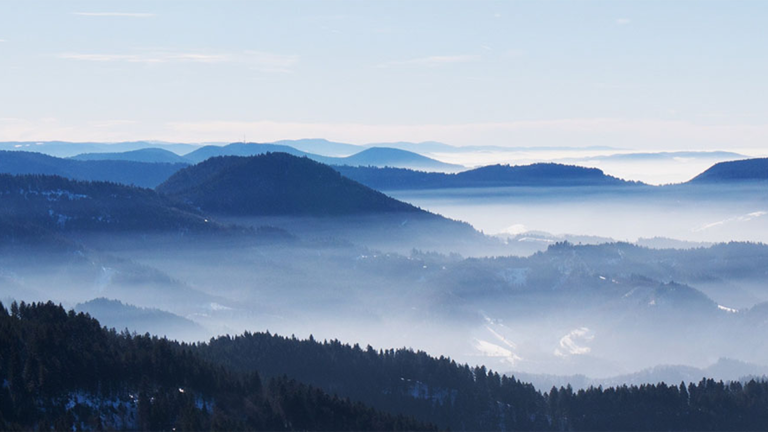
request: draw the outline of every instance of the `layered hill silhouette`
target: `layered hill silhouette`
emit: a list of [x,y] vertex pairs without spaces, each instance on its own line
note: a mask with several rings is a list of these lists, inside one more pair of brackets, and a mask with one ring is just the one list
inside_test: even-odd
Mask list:
[[251,157],[215,157],[178,172],[157,188],[158,192],[210,212],[234,215],[309,215],[316,216],[385,213],[426,213],[408,204],[398,201],[343,176],[332,168],[304,157],[298,157],[283,153],[270,153]]
[[334,161],[335,165],[393,167],[427,170],[449,170],[454,171],[464,168],[461,166],[444,163],[421,155],[413,152],[394,148],[374,147],[365,150],[348,157],[344,158],[340,161]]
[[758,181],[764,181],[768,180],[768,158],[757,158],[743,160],[723,162],[716,164],[691,180],[689,183],[728,183]]
[[143,149],[121,152],[89,153],[85,153],[74,156],[70,159],[86,161],[119,160],[139,162],[158,163],[189,164],[189,161],[183,157],[173,152],[158,148],[145,148]]
[[324,156],[299,150],[288,145],[278,144],[243,143],[234,143],[224,146],[205,146],[183,156],[189,163],[198,163],[211,157],[220,156],[253,156],[273,152],[280,152],[298,156],[304,156],[310,159],[329,165],[372,166],[384,167],[388,166],[429,170],[442,170],[455,171],[464,167],[457,165],[447,164],[409,151],[391,148],[379,147],[364,149],[346,157],[340,157]]
[[113,143],[95,142],[41,141],[36,141],[32,142],[26,141],[5,141],[0,143],[0,150],[25,151],[36,152],[46,154],[51,156],[67,158],[86,153],[100,153],[125,152],[149,148],[157,148],[171,151],[177,154],[181,154],[188,153],[201,146],[197,144],[173,143],[154,141],[130,141]]
[[530,187],[545,186],[622,186],[637,185],[638,183],[625,181],[605,174],[600,169],[550,163],[540,163],[524,166],[496,165],[488,166],[453,174],[416,171],[407,169],[341,166],[335,168],[345,176],[378,190],[428,189],[526,186]]
[[[305,156],[309,157],[310,153],[303,152],[287,145],[271,144],[243,143],[233,143],[225,146],[221,146],[211,145],[202,147],[188,154],[184,155],[185,159],[192,163],[198,163],[210,158],[220,156],[253,156],[273,152],[279,152],[291,154],[297,156]],[[315,157],[322,157],[315,155],[311,155]]]
[[119,330],[127,329],[142,334],[149,333],[177,340],[197,340],[205,336],[205,330],[198,324],[190,320],[166,311],[153,308],[146,308],[138,307],[115,300],[100,297],[74,306],[76,311],[86,313],[100,321],[102,325]]
[[186,167],[187,163],[146,163],[130,160],[80,160],[66,159],[50,156],[40,153],[20,151],[0,151],[0,173],[15,174],[13,175],[30,174],[55,175],[77,180],[90,181],[105,181],[143,187],[155,187],[181,168]]

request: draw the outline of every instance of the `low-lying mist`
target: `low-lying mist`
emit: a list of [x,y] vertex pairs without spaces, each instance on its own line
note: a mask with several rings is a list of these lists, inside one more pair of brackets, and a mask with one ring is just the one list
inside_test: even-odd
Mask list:
[[[85,234],[73,236],[86,246],[81,250],[47,256],[35,250],[15,250],[4,253],[3,268],[15,269],[2,274],[0,298],[30,301],[50,299],[94,314],[108,325],[188,340],[205,340],[214,335],[261,331],[371,345],[376,348],[411,347],[504,372],[524,373],[541,383],[549,382],[540,375],[585,375],[597,380],[629,374],[660,365],[685,365],[703,370],[724,357],[760,365],[768,354],[768,346],[763,339],[766,322],[768,246],[734,244],[687,250],[653,250],[622,243],[596,246],[552,245],[546,251],[527,257],[470,258],[413,247],[423,243],[410,231],[411,241],[401,238],[391,250],[383,240],[375,247],[363,245],[362,240],[375,242],[377,235],[369,223],[323,219],[272,218],[238,219],[242,225],[271,223],[252,235],[110,235]],[[720,375],[738,379],[743,368],[731,368]],[[423,227],[435,245],[442,239]],[[136,317],[141,317],[142,327],[136,328]]]
[[641,238],[662,237],[693,242],[755,241],[768,243],[768,193],[763,183],[735,185],[688,185],[657,187],[650,186],[585,188],[580,187],[536,188],[444,189],[409,191],[388,191],[393,197],[455,219],[467,221],[487,234],[519,234],[530,231],[600,237],[633,242]]

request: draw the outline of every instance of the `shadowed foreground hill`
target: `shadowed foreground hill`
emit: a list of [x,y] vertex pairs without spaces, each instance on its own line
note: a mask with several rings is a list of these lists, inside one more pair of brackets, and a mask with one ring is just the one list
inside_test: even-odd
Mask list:
[[65,159],[38,153],[18,151],[0,151],[0,173],[19,175],[25,174],[56,175],[77,180],[90,181],[106,181],[142,187],[155,187],[181,168],[186,167],[187,163],[148,163],[131,160],[83,160]]
[[626,181],[604,174],[600,169],[550,163],[539,163],[525,166],[493,165],[453,174],[424,172],[398,168],[386,168],[339,166],[335,167],[341,174],[377,190],[439,189],[456,188],[514,187],[558,187],[581,186],[612,186],[635,185],[636,183]]
[[332,168],[312,160],[283,153],[270,153],[251,157],[215,157],[178,172],[157,188],[158,192],[183,201],[207,211],[223,214],[242,216],[282,215],[320,216],[389,213],[426,213],[408,204],[396,200],[342,176]]
[[[410,417],[377,411],[375,406],[387,406],[394,411],[406,410],[462,430],[763,430],[768,419],[768,383],[757,381],[725,383],[705,379],[696,384],[665,384],[588,389],[575,392],[568,386],[540,394],[530,386],[479,367],[474,368],[408,350],[377,351],[330,342],[302,341],[263,334],[218,338],[206,344],[188,345],[148,336],[121,334],[103,329],[97,321],[84,314],[75,314],[53,304],[13,304],[8,312],[0,303],[0,420],[1,430],[369,430],[431,430],[430,426]],[[370,400],[374,408],[336,396],[294,380],[300,375],[334,393],[347,394]]]
[[213,365],[191,352],[187,346],[154,337],[119,334],[101,328],[99,322],[86,315],[69,312],[52,304],[14,305],[9,312],[0,304],[0,405],[0,429],[5,430],[345,430],[429,430],[433,428],[408,418],[381,413],[361,404],[343,400],[284,377],[262,381],[258,373],[235,373]]
[[725,183],[755,181],[768,181],[768,158],[757,158],[753,159],[723,162],[716,164],[691,180],[689,183]]

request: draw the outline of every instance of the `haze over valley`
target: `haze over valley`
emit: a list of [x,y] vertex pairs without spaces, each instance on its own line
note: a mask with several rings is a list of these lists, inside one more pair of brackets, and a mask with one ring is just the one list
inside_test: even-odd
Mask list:
[[0,421],[0,430],[279,430],[636,431],[765,430],[768,419],[768,94],[767,4],[747,1],[592,2],[414,1],[74,1],[0,2]]

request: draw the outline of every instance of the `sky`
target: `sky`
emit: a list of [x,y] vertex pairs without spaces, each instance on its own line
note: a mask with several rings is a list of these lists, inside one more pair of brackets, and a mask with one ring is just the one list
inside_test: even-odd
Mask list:
[[433,140],[455,145],[492,145],[512,147],[601,146],[647,150],[734,150],[758,153],[768,147],[768,2],[760,1],[355,1],[10,1],[0,3],[0,141],[22,140],[223,142],[318,138],[354,143]]

